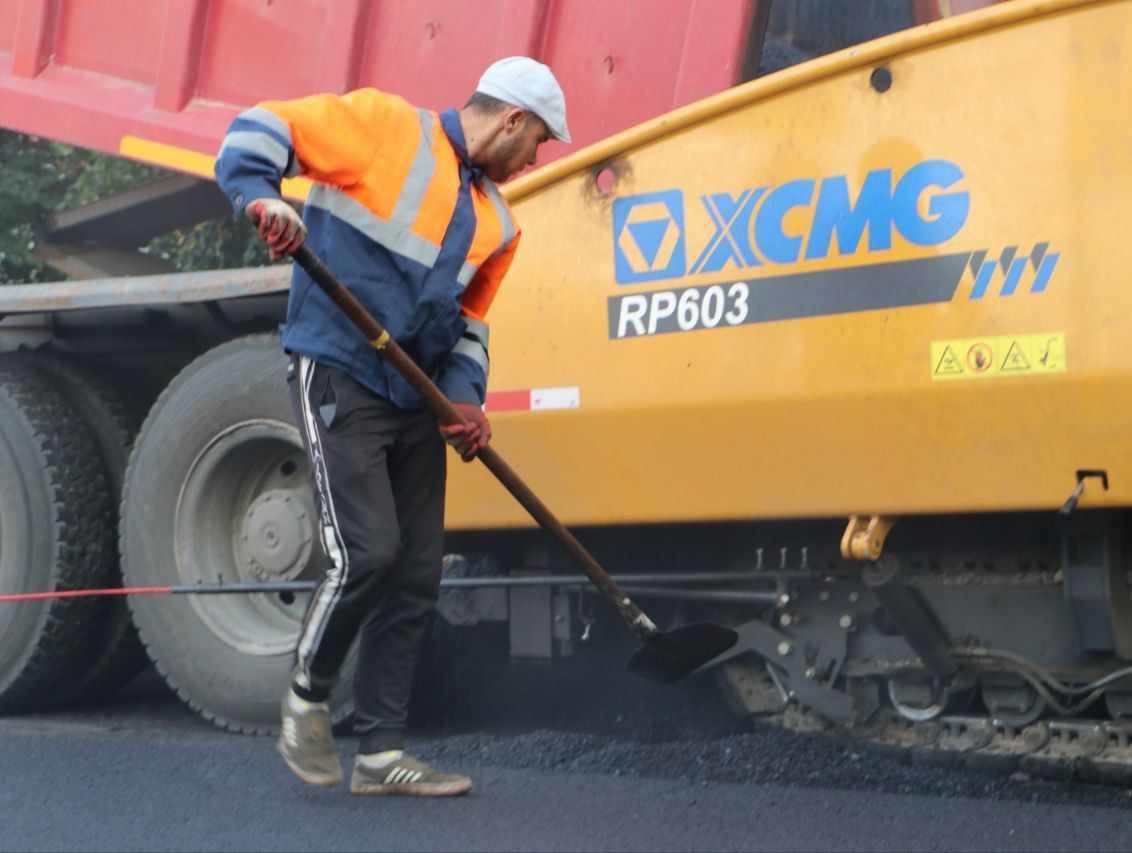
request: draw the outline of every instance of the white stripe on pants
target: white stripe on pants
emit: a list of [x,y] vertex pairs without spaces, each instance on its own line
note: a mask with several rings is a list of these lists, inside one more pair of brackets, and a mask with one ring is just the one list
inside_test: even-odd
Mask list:
[[308,612],[298,644],[295,680],[302,687],[310,689],[309,660],[320,643],[331,613],[340,597],[348,575],[349,566],[347,552],[336,517],[315,414],[311,407],[309,397],[316,363],[307,356],[299,357],[303,428],[309,444],[314,477],[321,505],[319,509],[319,528],[324,550],[331,563],[325,578],[318,588]]

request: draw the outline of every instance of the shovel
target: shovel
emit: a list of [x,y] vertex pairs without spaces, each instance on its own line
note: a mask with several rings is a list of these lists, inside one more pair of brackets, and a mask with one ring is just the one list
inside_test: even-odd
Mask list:
[[[478,458],[541,526],[562,545],[601,594],[613,605],[624,620],[638,635],[642,643],[628,661],[628,670],[652,680],[666,682],[678,680],[733,646],[738,638],[735,631],[713,623],[693,623],[665,632],[658,629],[651,619],[637,607],[595,559],[554,515],[492,447],[488,446],[478,452]],[[462,424],[464,419],[440,390],[329,270],[305,245],[293,252],[293,258],[370,342],[382,358],[389,364],[422,396],[444,425]]]

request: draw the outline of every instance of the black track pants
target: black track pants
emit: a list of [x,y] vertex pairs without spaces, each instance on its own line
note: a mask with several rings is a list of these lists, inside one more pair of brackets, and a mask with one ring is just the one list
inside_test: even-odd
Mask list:
[[354,694],[362,753],[402,747],[409,696],[418,651],[438,596],[443,550],[443,525],[446,447],[431,411],[405,411],[376,396],[345,373],[302,356],[293,356],[288,380],[296,418],[306,445],[319,514],[322,544],[329,562],[326,575],[310,601],[297,648],[294,685],[312,698],[327,697],[353,639],[360,634]]

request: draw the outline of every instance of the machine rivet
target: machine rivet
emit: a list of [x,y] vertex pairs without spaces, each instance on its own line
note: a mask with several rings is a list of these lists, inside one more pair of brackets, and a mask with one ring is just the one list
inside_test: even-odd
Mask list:
[[808,667],[805,671],[805,678],[812,680],[816,678],[817,672],[816,668],[812,667]]
[[849,594],[848,599],[851,603],[855,603],[859,601],[859,593],[856,591],[851,591]]
[[853,616],[850,614],[843,614],[839,620],[839,626],[844,630],[848,630],[852,628],[854,623]]
[[830,600],[831,595],[828,590],[822,590],[819,594],[819,601],[826,602]]
[[780,656],[786,656],[790,654],[792,647],[791,643],[784,641],[778,645],[777,650]]
[[793,616],[789,613],[783,613],[780,617],[779,622],[782,627],[788,627],[793,624],[794,620]]

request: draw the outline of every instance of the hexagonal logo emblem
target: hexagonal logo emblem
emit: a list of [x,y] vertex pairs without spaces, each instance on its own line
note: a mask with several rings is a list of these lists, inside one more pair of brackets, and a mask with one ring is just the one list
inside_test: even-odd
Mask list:
[[620,284],[629,284],[684,276],[686,271],[683,194],[678,190],[669,190],[615,199],[613,203],[613,235],[615,262],[615,279]]

